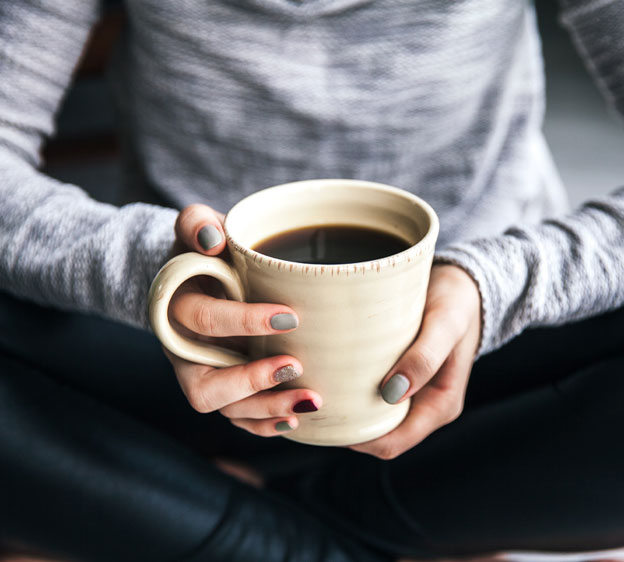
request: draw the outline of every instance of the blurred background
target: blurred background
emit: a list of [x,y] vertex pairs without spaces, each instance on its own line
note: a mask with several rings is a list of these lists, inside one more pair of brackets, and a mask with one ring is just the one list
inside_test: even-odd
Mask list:
[[[624,124],[608,109],[604,99],[583,65],[567,33],[558,22],[557,3],[551,0],[537,0],[538,18],[542,37],[547,81],[547,109],[544,131],[573,205],[593,196],[604,194],[624,183]],[[111,103],[104,73],[111,46],[123,22],[123,12],[120,1],[108,1],[104,18],[94,31],[82,61],[74,84],[67,96],[58,117],[58,136],[45,148],[46,171],[54,177],[83,187],[99,200],[112,202],[115,198],[115,190],[121,183],[119,151],[115,135],[115,113]]]

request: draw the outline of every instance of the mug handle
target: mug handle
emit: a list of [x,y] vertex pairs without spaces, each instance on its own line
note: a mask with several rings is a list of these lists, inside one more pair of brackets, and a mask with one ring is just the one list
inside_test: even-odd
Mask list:
[[180,285],[190,278],[200,275],[207,275],[215,278],[223,284],[227,298],[241,302],[245,300],[244,288],[236,271],[222,259],[190,252],[175,257],[166,263],[158,272],[151,285],[148,296],[148,304],[150,323],[156,335],[164,346],[175,355],[192,362],[217,367],[227,367],[248,362],[248,358],[231,350],[199,341],[182,335],[173,329],[168,319],[168,309],[171,298]]

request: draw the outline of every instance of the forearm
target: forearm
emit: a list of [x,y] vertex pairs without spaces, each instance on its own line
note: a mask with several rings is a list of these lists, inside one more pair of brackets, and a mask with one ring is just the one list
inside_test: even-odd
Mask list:
[[91,27],[98,15],[98,0],[69,0],[44,6],[37,2],[24,0],[20,2],[2,2],[0,9],[0,289],[45,304],[99,313],[134,325],[147,326],[145,299],[151,278],[169,255],[174,236],[175,211],[146,205],[131,205],[120,209],[94,201],[77,187],[60,183],[40,173],[37,169],[40,163],[39,152],[44,139],[53,133],[54,114],[66,89]]
[[624,187],[608,197],[588,202],[574,213],[559,219],[547,220],[536,226],[512,228],[499,237],[458,244],[446,249],[437,256],[437,262],[453,263],[465,269],[478,283],[482,299],[483,329],[479,353],[483,354],[498,347],[528,327],[559,324],[597,314],[620,306],[624,300]]
[[0,150],[0,199],[3,209],[0,221],[0,288],[43,304],[98,313],[134,325],[147,326],[146,297],[151,279],[170,254],[174,236],[173,226],[177,211],[149,205],[135,204],[119,208],[94,201],[77,187],[61,184],[41,174],[5,151]]

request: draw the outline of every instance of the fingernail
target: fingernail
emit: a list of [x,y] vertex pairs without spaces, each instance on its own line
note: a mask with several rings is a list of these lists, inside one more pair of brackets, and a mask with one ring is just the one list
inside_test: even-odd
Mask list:
[[298,327],[298,322],[297,318],[294,314],[288,313],[280,313],[271,317],[270,322],[272,328],[276,330],[288,330]]
[[275,371],[273,375],[275,381],[279,383],[286,382],[299,378],[300,374],[293,365],[287,365]]
[[403,397],[409,388],[410,382],[408,378],[401,374],[394,374],[384,386],[381,391],[382,396],[385,401],[390,404],[395,404]]
[[281,422],[277,422],[275,426],[275,430],[281,432],[289,431],[293,429],[287,421],[279,421]]
[[312,400],[308,399],[307,400],[303,400],[295,404],[293,408],[293,412],[298,413],[305,413],[317,411],[318,409]]
[[209,225],[202,228],[198,233],[197,238],[199,243],[204,250],[209,250],[213,248],[222,242],[222,236],[219,230],[213,225]]

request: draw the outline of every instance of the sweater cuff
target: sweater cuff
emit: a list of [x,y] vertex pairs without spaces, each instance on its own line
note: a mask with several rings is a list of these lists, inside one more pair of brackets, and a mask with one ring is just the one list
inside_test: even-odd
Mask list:
[[117,320],[136,327],[151,330],[148,312],[148,294],[152,281],[160,269],[173,255],[173,247],[175,240],[174,225],[179,212],[173,209],[140,203],[125,205],[120,210],[121,215],[127,213],[141,225],[131,251],[126,254],[126,266],[127,283],[120,283],[118,287],[125,287],[129,290],[127,295],[118,295],[119,298],[105,313]]

